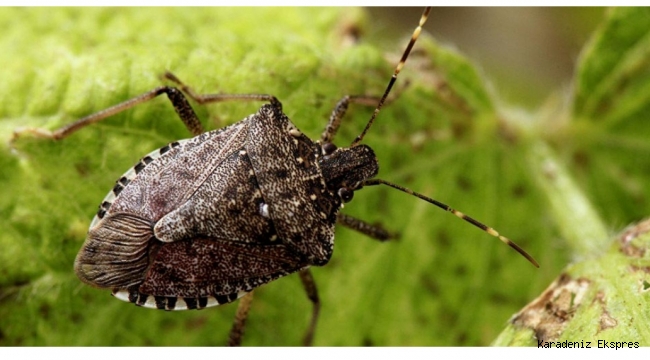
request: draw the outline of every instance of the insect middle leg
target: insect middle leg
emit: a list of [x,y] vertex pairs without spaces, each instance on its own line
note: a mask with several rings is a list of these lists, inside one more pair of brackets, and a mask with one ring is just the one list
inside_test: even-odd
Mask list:
[[[318,319],[321,305],[320,300],[314,279],[309,269],[304,269],[299,271],[301,281],[309,299],[313,305],[312,316],[307,330],[303,338],[303,346],[312,346],[314,334]],[[229,337],[228,346],[240,346],[242,339],[253,296],[253,290],[240,299],[231,331]]]
[[399,235],[390,232],[386,230],[379,224],[371,224],[359,219],[340,213],[337,216],[337,224],[339,224],[359,232],[372,238],[381,241],[386,241],[398,238]]

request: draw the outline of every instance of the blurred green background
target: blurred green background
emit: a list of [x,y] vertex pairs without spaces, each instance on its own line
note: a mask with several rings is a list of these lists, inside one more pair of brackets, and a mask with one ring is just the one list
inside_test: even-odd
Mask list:
[[[376,151],[380,164],[380,177],[434,197],[490,225],[529,251],[542,265],[538,270],[491,236],[419,200],[388,188],[369,188],[359,192],[343,211],[402,233],[398,242],[379,243],[341,227],[337,231],[335,254],[329,265],[313,269],[323,305],[315,345],[490,345],[512,315],[542,292],[570,261],[588,258],[606,247],[608,235],[648,214],[647,111],[648,53],[646,11],[605,11],[601,9],[472,9],[434,8],[430,19],[394,90],[395,99],[385,107],[365,141]],[[87,128],[58,143],[22,136],[11,150],[7,144],[15,128],[28,125],[52,129],[156,87],[167,69],[200,92],[276,94],[295,125],[312,138],[318,138],[335,103],[345,94],[382,94],[421,10],[303,8],[6,8],[0,10],[0,77],[0,135],[5,145],[0,150],[0,249],[0,345],[224,345],[236,304],[200,311],[168,312],[143,309],[111,298],[109,291],[90,288],[76,279],[71,266],[99,203],[122,173],[150,151],[188,135],[166,98],[157,99]],[[243,345],[299,345],[312,311],[297,276],[289,276],[257,290]],[[194,107],[208,129],[215,129],[240,120],[257,109],[260,104],[228,103]],[[345,147],[360,131],[373,110],[355,105],[346,117],[336,142]]]
[[[594,30],[604,17],[605,8],[598,7],[436,7],[425,27],[430,32],[439,40],[456,48],[482,69],[487,79],[498,88],[499,96],[510,103],[534,109],[553,91],[569,84],[572,78],[579,53]],[[383,38],[395,38],[410,31],[412,20],[420,14],[420,8],[377,8],[368,8],[371,17],[379,19],[380,23],[376,27],[377,35]],[[399,25],[393,22],[399,18]]]

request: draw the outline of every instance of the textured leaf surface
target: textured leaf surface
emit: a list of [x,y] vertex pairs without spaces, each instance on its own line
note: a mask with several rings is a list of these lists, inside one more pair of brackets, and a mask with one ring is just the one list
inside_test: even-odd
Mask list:
[[[313,269],[323,304],[315,341],[316,345],[486,345],[493,341],[512,314],[542,291],[579,250],[577,226],[607,229],[630,222],[647,213],[647,168],[634,168],[633,146],[643,149],[644,132],[621,131],[615,139],[597,127],[585,105],[574,106],[575,122],[569,110],[552,102],[535,117],[498,105],[476,68],[457,53],[437,44],[425,34],[401,75],[394,100],[386,106],[365,141],[376,151],[381,167],[379,177],[425,193],[491,225],[526,248],[543,266],[538,270],[490,236],[421,201],[388,188],[374,187],[359,192],[343,211],[402,233],[399,241],[381,244],[345,229],[338,229],[334,257],[328,266]],[[0,96],[0,138],[6,143],[17,126],[38,126],[52,129],[158,86],[161,74],[168,69],[200,92],[271,93],[283,101],[285,112],[303,132],[317,139],[334,104],[345,94],[382,94],[394,66],[375,44],[349,41],[356,27],[365,28],[364,13],[351,9],[98,9],[72,8],[68,9],[4,9],[0,21],[9,30],[0,35]],[[0,216],[0,345],[224,345],[236,304],[201,311],[167,312],[144,309],[111,298],[109,292],[90,288],[76,279],[71,267],[97,206],[117,178],[143,155],[169,142],[189,136],[166,99],[160,98],[82,130],[59,143],[26,137],[17,140],[14,154],[5,145],[0,152]],[[309,320],[310,307],[297,276],[290,276],[260,288],[255,295],[244,345],[298,345]],[[260,105],[236,102],[194,107],[209,130],[235,122],[256,110]],[[353,105],[335,142],[344,147],[359,133],[373,110]],[[577,199],[589,209],[579,225],[562,221]],[[544,174],[549,160],[570,186],[562,187]],[[582,103],[591,85],[577,86],[576,104]],[[614,139],[610,150],[597,152],[603,141]],[[405,41],[394,45],[394,53],[402,52]]]
[[647,215],[650,186],[647,177],[650,166],[650,147],[647,142],[650,128],[650,8],[620,8],[609,11],[607,20],[601,25],[583,51],[577,66],[573,111],[573,123],[565,129],[566,133],[555,141],[563,142],[562,156],[571,157],[578,177],[588,186],[588,191],[604,215],[622,226],[629,220],[621,215],[632,213],[637,220]]
[[648,214],[649,170],[647,142],[650,134],[648,125],[650,50],[648,39],[650,25],[647,8],[610,9],[605,20],[585,48],[578,64],[571,115],[551,111],[542,115],[548,119],[545,137],[548,142],[534,141],[528,153],[537,182],[546,193],[559,229],[574,260],[539,297],[514,317],[512,322],[493,344],[498,345],[519,345],[538,346],[541,340],[548,342],[591,342],[594,348],[603,345],[602,341],[632,343],[633,347],[650,346],[650,334],[647,330],[648,311],[648,220],[643,221],[626,229],[612,240],[608,233],[611,227],[639,220]]
[[598,257],[571,265],[535,300],[514,317],[512,322],[496,341],[497,345],[517,345],[567,347],[566,343],[572,343],[571,347],[601,347],[636,348],[647,345],[650,334],[647,325],[650,320],[649,301],[648,292],[650,288],[650,259],[648,255],[650,220],[645,220],[628,228],[615,237],[608,251]]

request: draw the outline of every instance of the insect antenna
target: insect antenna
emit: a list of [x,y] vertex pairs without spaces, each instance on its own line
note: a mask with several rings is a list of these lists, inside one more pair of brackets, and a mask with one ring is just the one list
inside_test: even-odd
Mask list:
[[362,182],[361,186],[370,186],[383,184],[411,195],[415,196],[440,208],[453,214],[479,228],[491,235],[497,238],[515,250],[523,256],[536,267],[540,268],[539,265],[535,259],[515,243],[509,239],[501,235],[494,229],[468,216],[463,213],[452,208],[445,204],[404,187],[381,179],[369,179]]
[[431,10],[431,7],[426,7],[420,19],[419,24],[414,31],[410,40],[404,52],[400,61],[396,67],[394,73],[391,78],[385,91],[373,113],[369,121],[360,135],[356,137],[350,146],[352,147],[359,144],[373,123],[384,103],[392,88],[412,49],[422,30],[422,27],[425,23]]

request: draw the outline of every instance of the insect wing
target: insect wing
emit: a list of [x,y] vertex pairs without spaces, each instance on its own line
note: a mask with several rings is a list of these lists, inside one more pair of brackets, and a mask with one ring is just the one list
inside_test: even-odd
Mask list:
[[[263,246],[217,239],[204,238],[163,244],[157,252],[154,260],[147,273],[144,283],[140,286],[136,295],[131,291],[130,301],[141,305],[171,310],[199,308],[227,303],[233,301],[252,289],[298,270],[306,265],[297,263],[294,254],[281,244]],[[177,305],[184,302],[187,306]],[[149,297],[143,294],[154,295]]]

